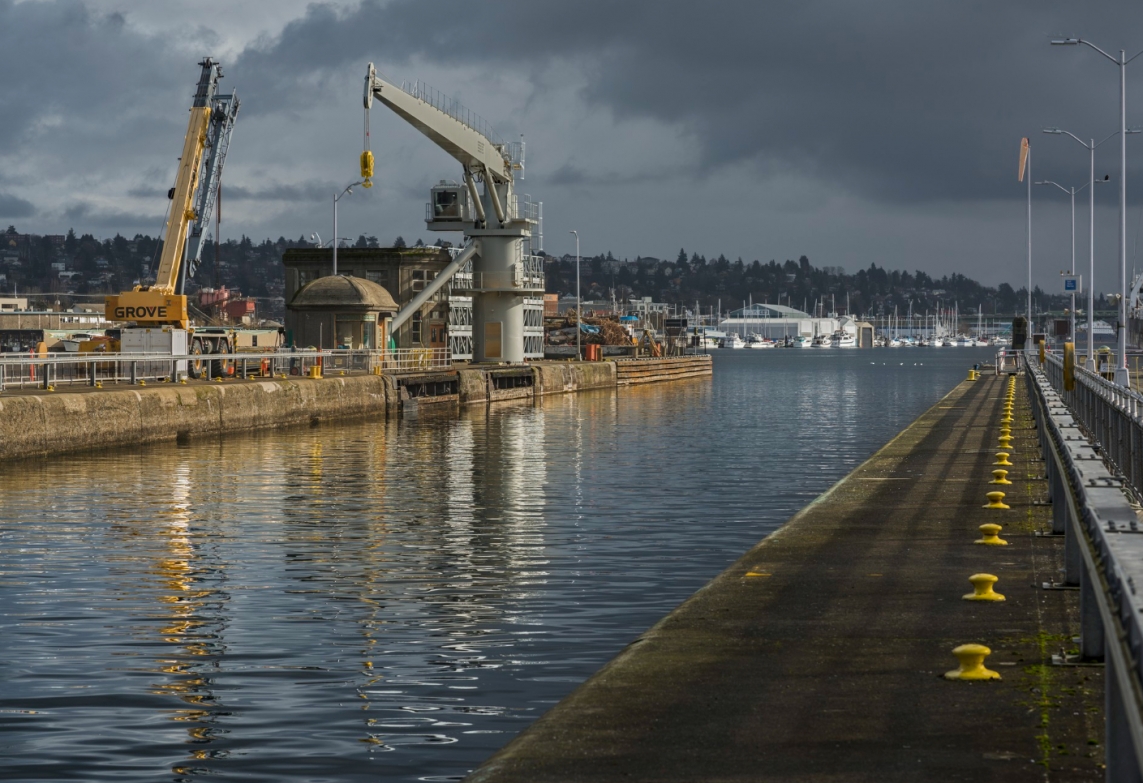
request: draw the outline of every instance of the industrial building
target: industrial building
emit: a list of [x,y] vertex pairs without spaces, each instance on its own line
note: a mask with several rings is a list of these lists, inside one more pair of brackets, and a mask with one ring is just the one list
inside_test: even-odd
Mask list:
[[719,323],[719,329],[724,332],[744,335],[757,334],[776,340],[786,337],[808,336],[829,336],[841,328],[843,320],[839,317],[815,317],[805,312],[781,305],[757,303],[732,311]]
[[[451,256],[447,249],[436,247],[409,248],[338,248],[338,274],[359,278],[376,284],[384,289],[400,308],[409,302],[451,262]],[[470,359],[472,355],[472,297],[453,294],[452,287],[446,287],[432,297],[390,336],[396,348],[450,348],[453,359]],[[333,249],[307,248],[292,248],[285,251],[282,258],[285,269],[285,297],[288,308],[300,290],[314,280],[333,275]],[[452,282],[463,284],[462,272]]]

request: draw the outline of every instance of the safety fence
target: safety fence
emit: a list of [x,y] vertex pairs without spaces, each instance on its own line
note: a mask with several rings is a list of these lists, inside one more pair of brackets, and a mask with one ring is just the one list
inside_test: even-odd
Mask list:
[[[1046,354],[1043,370],[1051,385],[1098,446],[1104,457],[1125,479],[1138,498],[1143,498],[1143,399],[1143,395],[1126,387],[1121,386],[1082,366],[1076,366],[1074,388],[1070,391],[1065,388],[1063,358],[1056,354]],[[1035,355],[1029,355],[1028,362],[1038,366],[1039,362]]]
[[145,384],[149,382],[177,382],[189,379],[216,380],[282,377],[321,377],[332,374],[405,373],[446,369],[451,366],[451,355],[446,347],[420,349],[251,352],[179,355],[107,353],[0,354],[0,391],[27,388],[53,390],[59,386],[79,386],[100,387],[113,384]]
[[1062,363],[1048,360],[1043,367],[1030,353],[1025,374],[1046,468],[1053,510],[1052,533],[1064,536],[1065,564],[1062,584],[1049,586],[1080,588],[1080,637],[1078,661],[1060,660],[1064,663],[1104,660],[1105,664],[1105,751],[1108,780],[1143,780],[1143,594],[1137,593],[1143,582],[1143,530],[1124,480],[1101,457],[1107,453],[1088,437],[1088,424],[1068,400],[1074,401],[1096,422],[1101,415],[1111,420],[1103,435],[1127,431],[1127,416],[1107,389],[1094,382],[1091,373],[1077,374],[1076,389],[1065,396],[1055,387],[1062,389]]

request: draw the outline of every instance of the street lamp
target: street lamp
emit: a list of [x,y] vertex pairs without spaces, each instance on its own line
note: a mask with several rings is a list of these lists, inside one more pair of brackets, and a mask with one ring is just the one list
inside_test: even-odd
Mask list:
[[1082,38],[1052,39],[1051,45],[1086,45],[1120,67],[1120,178],[1119,183],[1120,219],[1119,243],[1121,275],[1121,295],[1119,305],[1119,321],[1117,325],[1119,358],[1115,379],[1116,383],[1125,387],[1130,385],[1129,376],[1126,360],[1127,334],[1126,330],[1127,308],[1126,246],[1126,97],[1125,85],[1126,65],[1138,57],[1143,51],[1138,52],[1130,58],[1126,57],[1124,50],[1120,50],[1117,58]]
[[[1053,185],[1065,193],[1070,195],[1071,203],[1071,265],[1069,274],[1075,275],[1075,197],[1076,193],[1094,184],[1096,180],[1092,179],[1079,188],[1066,188],[1055,181],[1037,181],[1036,185]],[[1076,307],[1075,292],[1071,296],[1071,315],[1070,332],[1073,343],[1076,337],[1076,330],[1075,317]],[[1092,356],[1092,339],[1093,317],[1089,305],[1089,314],[1088,337],[1089,341],[1088,356]],[[1091,275],[1093,275],[1094,262],[1093,237],[1095,232],[1092,231]],[[1093,297],[1090,279],[1089,275],[1089,295]],[[1105,177],[1101,182],[1108,181],[1109,177]],[[1093,206],[1093,197],[1089,200]],[[1094,212],[1092,205],[1092,217]]]
[[[1094,153],[1096,148],[1117,135],[1119,131],[1113,133],[1097,143],[1092,138],[1089,142],[1085,142],[1073,133],[1056,128],[1047,128],[1042,131],[1047,134],[1069,136],[1089,151],[1089,184],[1091,188],[1089,192],[1089,269],[1088,292],[1088,310],[1087,361],[1094,361],[1094,182]],[[1136,134],[1142,132],[1138,129],[1129,129],[1126,134]],[[1109,176],[1105,175],[1104,182],[1109,181]]]
[[358,185],[364,184],[364,181],[357,181],[349,185],[340,193],[335,195],[333,199],[333,233],[334,237],[333,242],[333,266],[332,273],[335,277],[338,273],[337,262],[337,253],[339,241],[338,234],[338,227],[337,206],[340,199],[344,196],[352,193],[352,188]]
[[575,229],[569,232],[576,236],[576,299],[577,303],[576,312],[576,334],[577,360],[582,360],[581,342],[582,320],[580,289],[580,250],[578,233]]

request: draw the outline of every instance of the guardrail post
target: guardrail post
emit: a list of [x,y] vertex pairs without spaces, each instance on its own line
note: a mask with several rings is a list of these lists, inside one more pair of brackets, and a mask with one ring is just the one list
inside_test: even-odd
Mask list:
[[1094,575],[1088,573],[1087,569],[1082,569],[1080,583],[1080,654],[1082,659],[1089,660],[1103,660],[1105,656],[1105,631],[1095,591],[1098,585],[1093,584]]
[[130,363],[131,372],[130,373],[130,381],[131,385],[137,385],[137,362],[133,360]]
[[241,361],[241,377],[244,381],[248,378],[247,367],[247,361],[244,357]]
[[44,363],[43,368],[43,376],[42,387],[45,391],[48,389],[51,383],[50,372],[51,365],[47,363]]
[[1120,686],[1119,676],[1114,664],[1106,667],[1104,680],[1105,698],[1105,746],[1106,780],[1118,783],[1143,783],[1138,760],[1132,739],[1129,719]]
[[95,361],[89,361],[87,366],[88,368],[88,387],[95,387],[97,380],[97,366]]
[[0,392],[3,392],[4,388],[5,374],[5,367],[2,365],[0,365]]

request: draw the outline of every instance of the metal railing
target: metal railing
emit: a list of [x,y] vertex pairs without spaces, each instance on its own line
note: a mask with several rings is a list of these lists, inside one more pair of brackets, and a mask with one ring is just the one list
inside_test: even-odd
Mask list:
[[1143,582],[1143,528],[1123,481],[1109,470],[1050,378],[1051,368],[1063,369],[1049,360],[1043,369],[1031,353],[1025,375],[1046,467],[1053,508],[1052,532],[1065,535],[1064,585],[1080,588],[1080,659],[1105,660],[1105,758],[1108,780],[1139,780],[1143,775],[1143,596],[1136,592]]
[[402,83],[401,89],[411,96],[420,100],[442,112],[471,129],[481,134],[506,153],[508,145],[500,135],[495,132],[490,123],[478,114],[470,110],[458,101],[439,91],[424,82],[418,80],[411,82],[406,81]]
[[415,349],[365,350],[313,350],[180,355],[103,353],[0,354],[0,391],[31,388],[54,389],[58,386],[81,386],[100,387],[110,384],[145,384],[149,382],[177,382],[186,379],[241,379],[281,377],[318,377],[333,374],[431,371],[451,368],[451,354],[447,348],[420,348]]
[[[1138,498],[1143,498],[1143,395],[1106,379],[1089,369],[1079,366],[1075,367],[1075,383],[1072,392],[1064,388],[1063,358],[1056,354],[1047,354],[1043,370],[1052,387],[1097,444],[1105,459],[1121,473]],[[1030,355],[1027,362],[1039,366],[1039,361],[1035,355]]]

